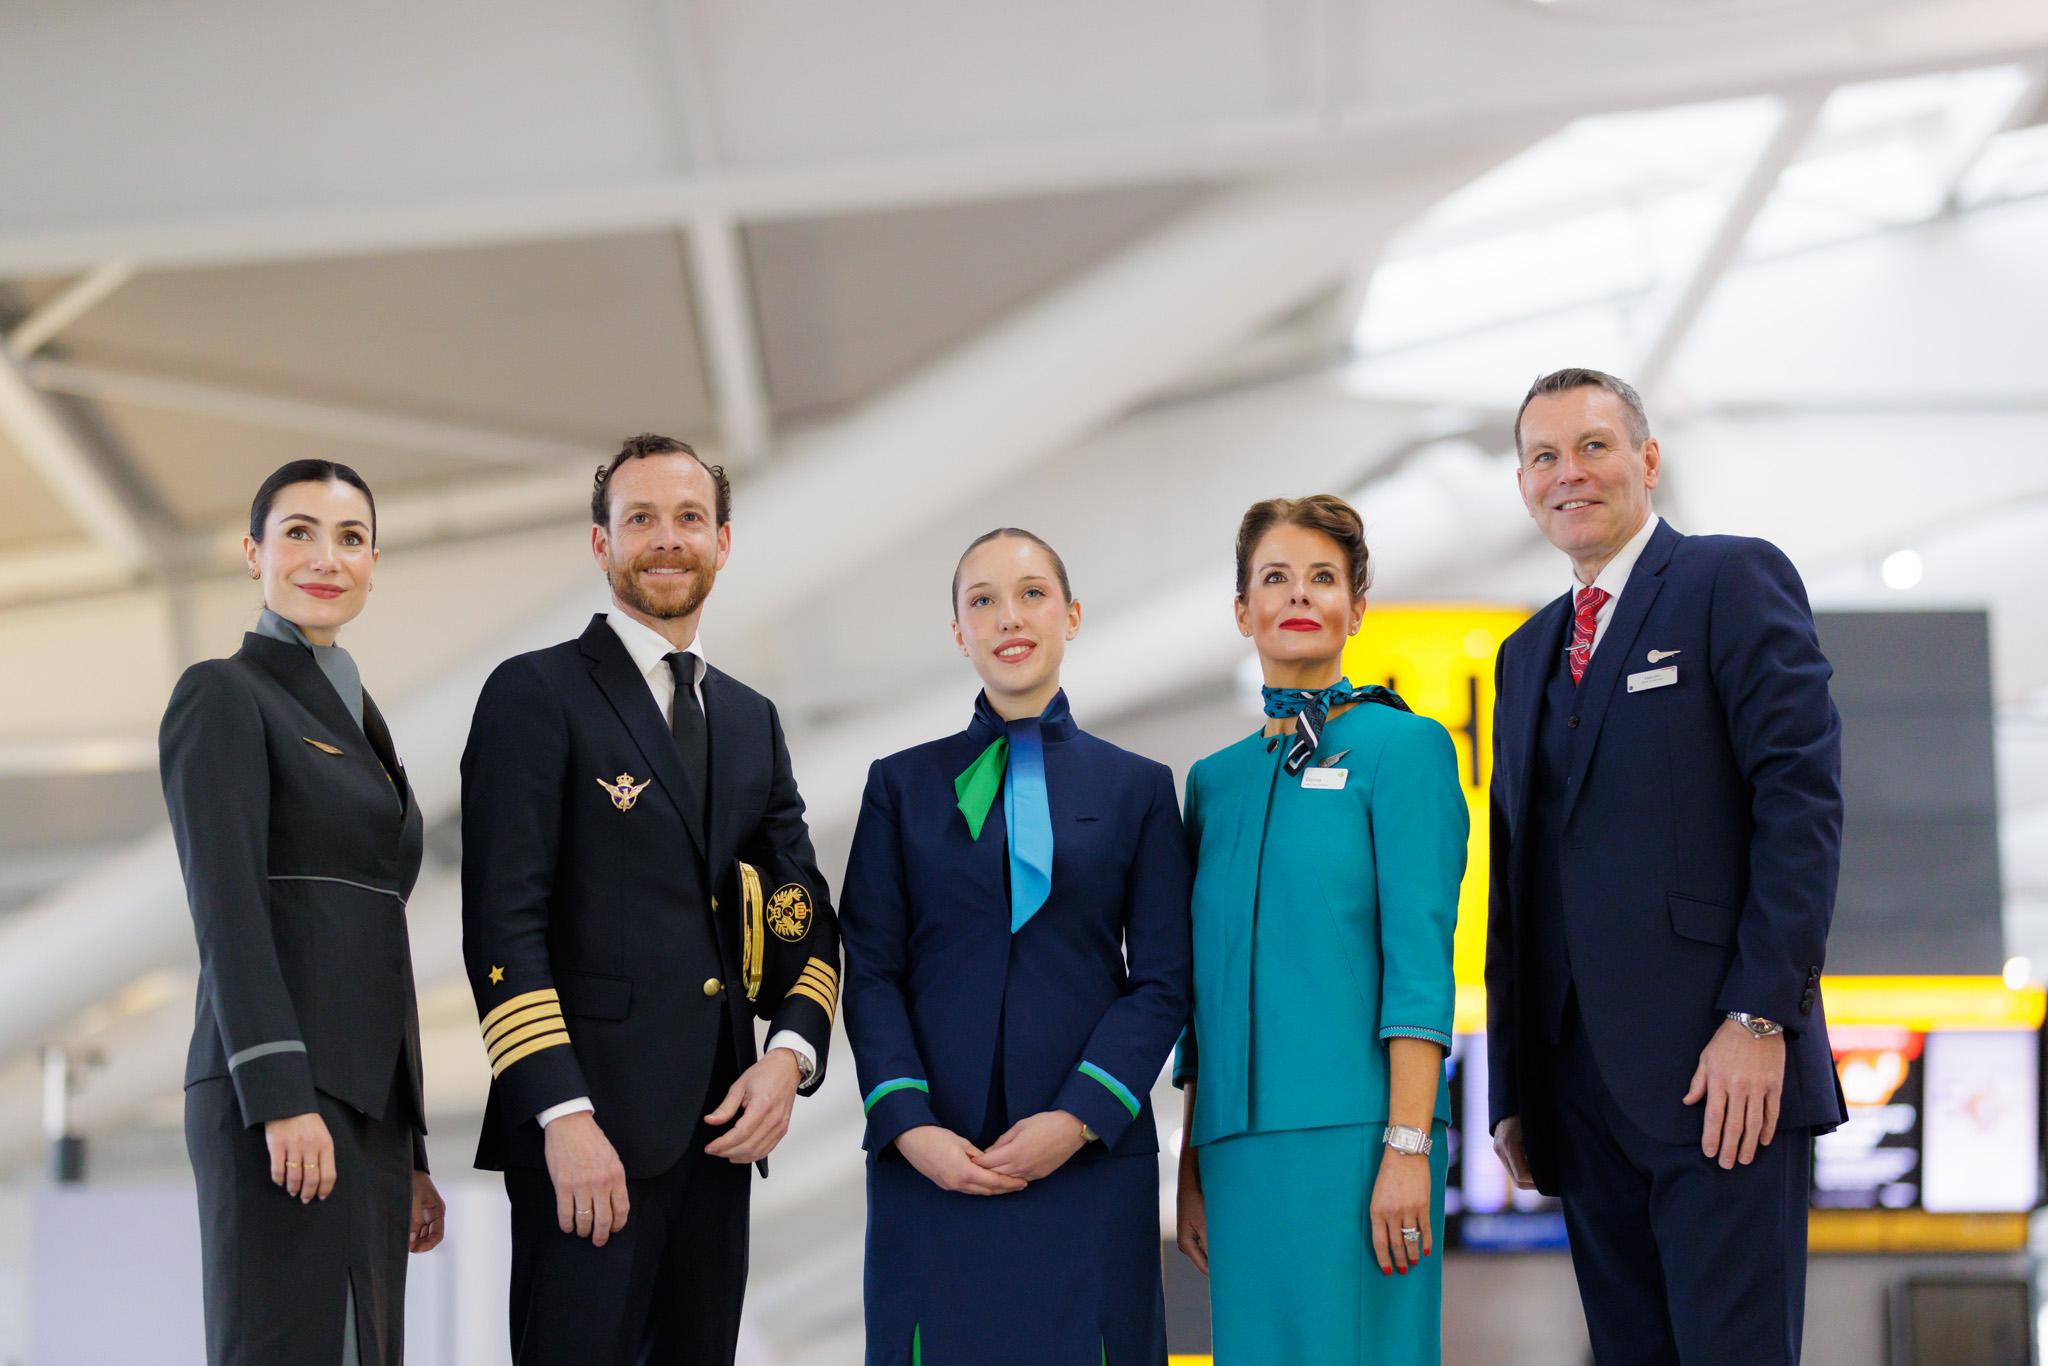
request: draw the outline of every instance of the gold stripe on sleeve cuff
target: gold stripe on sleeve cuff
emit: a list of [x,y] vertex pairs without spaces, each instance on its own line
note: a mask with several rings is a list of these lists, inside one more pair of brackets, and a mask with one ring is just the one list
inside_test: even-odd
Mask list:
[[483,1036],[487,1047],[495,1047],[509,1034],[537,1021],[561,1018],[562,1013],[558,1003],[542,1002],[506,1016],[485,1030]]
[[555,989],[549,988],[521,994],[505,1001],[485,1015],[481,1021],[481,1028],[487,1033],[501,1020],[515,1011],[544,1002],[558,1002],[558,994]]
[[493,1063],[493,1077],[501,1076],[505,1070],[515,1063],[532,1054],[553,1047],[570,1043],[567,1031],[558,1029],[519,1045]]
[[828,988],[836,989],[838,973],[836,967],[822,959],[813,957],[807,960],[804,971],[809,974],[816,974]]
[[493,1062],[523,1042],[554,1031],[565,1031],[565,1025],[559,1017],[552,1017],[547,1019],[535,1021],[503,1034],[487,1045],[487,1050]]
[[799,981],[788,993],[788,997],[804,996],[820,1005],[829,1018],[834,1012],[835,1007],[831,997],[806,981]]

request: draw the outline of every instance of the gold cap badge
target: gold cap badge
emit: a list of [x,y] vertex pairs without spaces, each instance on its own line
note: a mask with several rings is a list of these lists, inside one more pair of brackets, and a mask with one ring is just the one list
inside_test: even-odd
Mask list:
[[608,782],[601,778],[596,780],[599,786],[607,792],[616,808],[622,811],[630,811],[640,794],[652,780],[645,780],[636,784],[631,774],[621,773],[614,782]]
[[813,908],[806,889],[799,884],[791,883],[778,888],[767,901],[766,914],[768,926],[778,937],[788,942],[800,942],[807,934],[813,914]]

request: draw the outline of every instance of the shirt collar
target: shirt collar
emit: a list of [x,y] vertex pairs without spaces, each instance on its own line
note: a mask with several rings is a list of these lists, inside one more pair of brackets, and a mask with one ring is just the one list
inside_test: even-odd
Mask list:
[[[1604,590],[1611,599],[1618,598],[1625,587],[1634,566],[1661,520],[1660,516],[1653,512],[1640,529],[1602,569],[1591,586]],[[1574,574],[1572,585],[1574,596],[1583,587]]]
[[[615,607],[606,614],[607,622],[618,636],[643,676],[651,675],[658,669],[666,669],[667,656],[678,649],[666,637]],[[703,652],[701,633],[683,650],[696,660],[695,682],[701,684],[708,663]]]

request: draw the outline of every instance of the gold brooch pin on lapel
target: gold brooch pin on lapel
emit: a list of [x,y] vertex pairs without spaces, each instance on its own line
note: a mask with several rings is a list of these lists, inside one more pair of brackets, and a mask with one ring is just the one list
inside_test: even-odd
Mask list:
[[343,755],[343,751],[336,747],[308,737],[301,737],[305,742],[325,753],[338,756]]
[[640,794],[652,780],[645,780],[636,784],[631,774],[622,773],[611,783],[601,778],[596,780],[599,786],[607,792],[616,808],[622,811],[630,811]]

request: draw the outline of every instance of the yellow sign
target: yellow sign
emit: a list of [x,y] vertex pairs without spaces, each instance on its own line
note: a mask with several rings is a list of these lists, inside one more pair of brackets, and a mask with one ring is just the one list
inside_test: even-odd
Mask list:
[[1344,654],[1345,674],[1354,685],[1385,684],[1401,695],[1415,712],[1439,721],[1450,732],[1456,751],[1471,824],[1467,868],[1460,895],[1454,954],[1456,980],[1463,985],[1483,983],[1488,889],[1488,789],[1491,778],[1495,659],[1501,642],[1530,615],[1523,609],[1476,606],[1370,608]]

